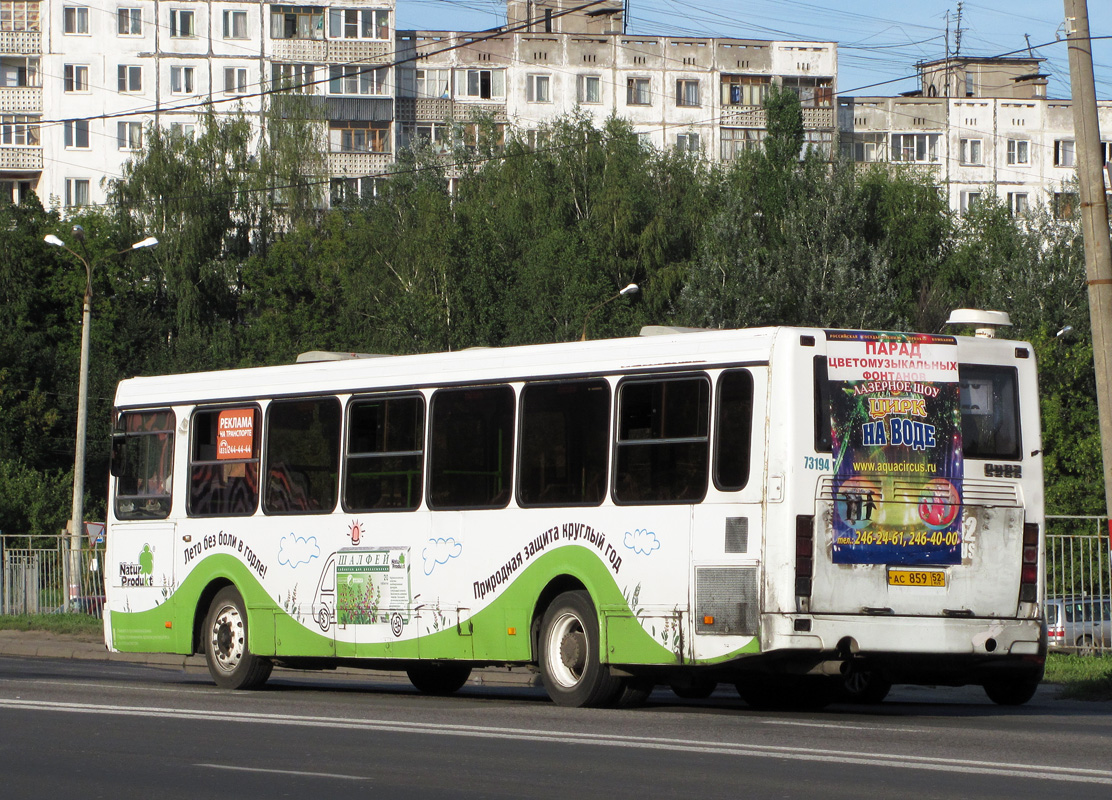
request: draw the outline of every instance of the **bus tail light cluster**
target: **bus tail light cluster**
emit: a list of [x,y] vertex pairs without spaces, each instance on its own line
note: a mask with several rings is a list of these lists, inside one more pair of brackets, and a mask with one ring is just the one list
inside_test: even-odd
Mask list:
[[814,517],[809,515],[797,515],[795,543],[795,593],[797,597],[810,597],[812,590],[813,566],[813,554],[814,550],[813,541]]
[[1036,602],[1039,567],[1038,561],[1039,553],[1039,536],[1040,532],[1038,523],[1025,523],[1023,527],[1023,539],[1020,593],[1020,602]]

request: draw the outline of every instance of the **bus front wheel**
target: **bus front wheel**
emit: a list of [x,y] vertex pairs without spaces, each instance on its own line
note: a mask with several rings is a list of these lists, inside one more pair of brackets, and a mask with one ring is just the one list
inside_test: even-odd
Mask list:
[[472,669],[470,664],[455,662],[423,662],[410,667],[406,671],[409,678],[414,687],[424,694],[437,695],[447,695],[455,693],[464,685],[470,676]]
[[233,586],[227,586],[219,591],[213,600],[205,621],[203,631],[203,641],[207,664],[210,674],[217,685],[227,689],[253,689],[262,685],[269,677],[273,666],[271,661],[253,654],[249,649],[248,626],[244,603],[238,591]]
[[600,642],[598,616],[588,593],[584,591],[571,591],[558,596],[545,612],[540,629],[539,650],[539,664],[543,683],[549,696],[556,704],[571,707],[593,707],[606,706],[615,702],[624,689],[622,681],[611,674],[609,667],[600,661]]

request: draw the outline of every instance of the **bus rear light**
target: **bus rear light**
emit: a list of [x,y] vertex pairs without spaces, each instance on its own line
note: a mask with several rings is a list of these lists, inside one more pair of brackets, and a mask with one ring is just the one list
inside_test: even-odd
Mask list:
[[1038,597],[1039,557],[1039,549],[1040,529],[1038,523],[1025,523],[1023,527],[1023,543],[1019,602],[1036,602]]
[[814,517],[810,515],[798,515],[796,524],[795,571],[796,575],[795,584],[795,594],[799,597],[810,597],[812,589],[814,539],[813,535]]

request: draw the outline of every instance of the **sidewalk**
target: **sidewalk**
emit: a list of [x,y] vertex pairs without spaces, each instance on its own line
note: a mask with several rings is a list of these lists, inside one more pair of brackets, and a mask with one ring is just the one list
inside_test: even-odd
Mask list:
[[[187,656],[172,654],[128,653],[109,653],[102,640],[90,636],[58,634],[42,631],[0,630],[0,656],[27,657],[122,662],[144,665],[176,668],[190,673],[208,674],[204,655]],[[467,683],[474,685],[539,687],[539,675],[526,668],[502,668],[489,667],[475,669]],[[372,677],[377,681],[409,683],[405,672],[370,670],[340,667],[327,672],[331,674]],[[306,671],[276,668],[275,673],[306,674]]]

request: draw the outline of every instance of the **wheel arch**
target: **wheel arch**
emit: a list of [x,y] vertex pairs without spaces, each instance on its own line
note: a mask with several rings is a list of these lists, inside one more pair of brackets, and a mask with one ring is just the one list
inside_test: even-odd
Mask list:
[[552,578],[539,594],[533,609],[530,625],[530,641],[531,661],[537,662],[539,655],[539,642],[541,622],[548,608],[556,597],[566,592],[573,591],[586,591],[591,598],[593,604],[597,605],[594,596],[584,582],[576,576],[568,574],[561,574]]
[[[203,652],[202,641],[202,630],[211,605],[217,593],[227,586],[236,586],[230,579],[223,577],[213,579],[205,586],[198,599],[194,614],[191,644],[191,653],[195,654]],[[250,620],[247,630],[250,634]]]

